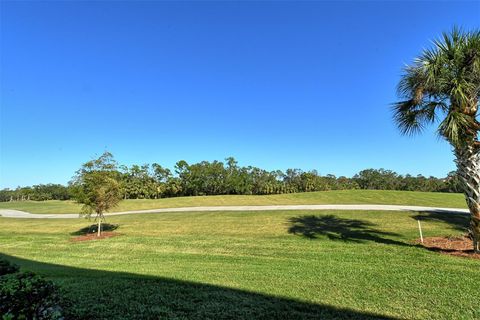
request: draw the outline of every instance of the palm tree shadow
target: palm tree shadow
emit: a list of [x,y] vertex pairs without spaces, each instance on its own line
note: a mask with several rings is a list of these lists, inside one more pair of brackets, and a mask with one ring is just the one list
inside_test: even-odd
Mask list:
[[416,220],[425,221],[441,222],[445,223],[449,225],[456,230],[465,233],[468,229],[470,220],[470,216],[468,213],[454,212],[446,210],[442,210],[436,209],[438,210],[422,211],[418,211],[412,218]]
[[396,233],[382,231],[375,228],[375,224],[362,220],[341,218],[334,215],[317,216],[311,215],[306,216],[293,217],[288,219],[290,225],[288,229],[289,233],[302,236],[311,239],[315,239],[321,237],[326,237],[331,240],[339,240],[348,242],[361,243],[369,241],[385,244],[390,244],[404,246],[410,246],[403,242],[398,241],[385,237],[398,236]]
[[53,279],[58,283],[65,298],[62,303],[65,319],[96,319],[100,320],[131,319],[271,319],[355,319],[361,320],[374,319],[396,319],[391,317],[321,304],[310,303],[286,298],[278,297],[215,285],[137,274],[87,269],[39,262],[11,256],[0,253],[0,259],[6,259],[28,270]]

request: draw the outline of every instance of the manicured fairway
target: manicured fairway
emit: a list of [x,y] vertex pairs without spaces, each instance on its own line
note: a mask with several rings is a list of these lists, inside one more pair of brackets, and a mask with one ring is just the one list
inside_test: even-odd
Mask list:
[[[114,211],[140,210],[177,207],[200,206],[251,205],[316,204],[375,204],[408,205],[459,208],[466,208],[464,196],[460,194],[420,192],[363,190],[343,190],[339,191],[333,191],[287,194],[260,196],[236,195],[212,196],[186,197],[169,198],[154,200],[123,200]],[[0,202],[0,209],[14,209],[26,211],[32,213],[80,213],[80,206],[71,201],[46,201],[42,202],[30,201],[23,202]]]
[[[101,319],[203,319],[251,319],[257,317],[272,319],[330,318],[349,319],[395,318],[406,319],[480,319],[477,299],[480,280],[480,261],[443,255],[412,245],[417,233],[415,217],[420,214],[410,212],[278,211],[274,212],[210,212],[149,214],[111,217],[107,222],[118,224],[120,236],[99,241],[71,242],[71,234],[88,225],[86,220],[31,220],[0,218],[0,252],[15,263],[53,279],[62,289],[70,302],[65,304],[66,318]],[[430,214],[422,213],[425,236],[460,234],[469,221],[467,215],[442,213]]]

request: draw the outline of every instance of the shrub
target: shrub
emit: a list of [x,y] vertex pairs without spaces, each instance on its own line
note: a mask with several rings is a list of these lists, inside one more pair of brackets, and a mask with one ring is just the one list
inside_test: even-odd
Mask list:
[[3,319],[63,319],[59,305],[60,296],[57,293],[57,288],[52,282],[41,277],[31,272],[20,272],[18,273],[12,273],[0,276],[0,313]]
[[7,274],[14,273],[19,271],[19,267],[16,265],[12,264],[8,261],[0,258],[0,276],[6,275]]

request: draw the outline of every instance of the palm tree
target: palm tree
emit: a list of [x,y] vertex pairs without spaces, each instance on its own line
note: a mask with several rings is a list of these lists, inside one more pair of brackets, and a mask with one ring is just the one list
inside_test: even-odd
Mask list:
[[471,216],[470,232],[473,239],[474,252],[480,252],[480,144],[478,135],[480,128],[480,123],[478,119],[478,104],[480,93],[480,30],[466,32],[454,27],[450,33],[443,33],[441,38],[433,41],[433,47],[424,51],[412,64],[405,67],[404,72],[398,85],[398,96],[403,100],[394,104],[394,119],[402,133],[407,135],[420,132],[429,124],[439,123],[438,134],[452,145],[456,161],[457,171]]

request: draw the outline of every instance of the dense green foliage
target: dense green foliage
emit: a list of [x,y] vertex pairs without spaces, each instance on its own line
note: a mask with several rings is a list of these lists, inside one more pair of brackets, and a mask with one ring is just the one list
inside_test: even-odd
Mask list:
[[11,201],[25,201],[32,200],[36,201],[55,200],[66,200],[71,198],[70,190],[69,187],[64,186],[60,184],[41,184],[39,185],[35,185],[31,187],[19,187],[14,190],[6,189],[0,190],[0,202]]
[[[303,171],[299,169],[289,169],[284,172],[280,171],[269,171],[250,166],[246,167],[239,166],[234,158],[227,158],[225,162],[215,161],[211,162],[205,161],[191,165],[184,161],[180,161],[176,164],[174,172],[156,163],[149,165],[120,166],[115,175],[120,182],[121,193],[124,199],[153,199],[182,196],[219,195],[263,195],[318,191],[363,189],[372,190],[394,190],[436,192],[460,192],[458,179],[455,172],[450,173],[446,178],[402,175],[390,170],[378,169],[370,169],[364,170],[350,178],[342,176],[338,177],[330,174],[323,176],[316,171]],[[74,190],[72,183],[67,187],[56,185],[50,185],[21,188],[14,190],[0,190],[0,201],[27,200],[63,200],[71,198]]]
[[184,161],[179,161],[175,167],[175,175],[169,170],[157,164],[141,166],[123,167],[122,173],[125,199],[152,199],[164,197],[232,194],[243,195],[261,195],[317,191],[363,189],[450,192],[459,192],[455,173],[451,173],[447,178],[443,179],[432,177],[428,178],[420,175],[415,177],[409,175],[403,176],[389,170],[381,169],[377,170],[373,169],[363,170],[351,178],[330,175],[322,176],[316,171],[303,171],[299,169],[289,169],[284,172],[280,171],[269,171],[254,167],[240,167],[233,158],[227,158],[225,163],[218,161],[209,162],[204,161],[190,165]]
[[19,271],[19,267],[16,265],[11,263],[7,260],[3,259],[0,258],[0,276],[2,276],[8,274],[15,273]]
[[27,319],[44,320],[63,319],[60,306],[59,307],[60,299],[57,288],[53,282],[31,272],[19,272],[19,267],[4,259],[0,259],[0,315],[3,320],[16,320]]
[[273,212],[213,212],[145,214],[109,217],[107,222],[118,225],[119,236],[102,240],[74,242],[70,239],[90,224],[82,219],[0,219],[0,252],[25,270],[33,271],[54,281],[70,304],[62,305],[66,319],[330,319],[374,319],[376,315],[381,318],[408,319],[476,319],[480,317],[477,301],[480,265],[480,260],[448,256],[416,246],[412,241],[418,238],[417,219],[421,219],[425,237],[462,234],[468,225],[468,215],[420,212],[277,211]]

